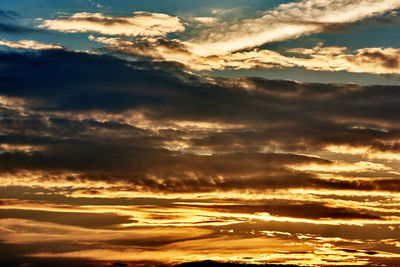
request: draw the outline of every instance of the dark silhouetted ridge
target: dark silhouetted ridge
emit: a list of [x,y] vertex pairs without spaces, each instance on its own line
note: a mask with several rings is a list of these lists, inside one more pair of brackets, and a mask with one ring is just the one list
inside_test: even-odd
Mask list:
[[249,267],[257,267],[261,266],[276,267],[300,267],[297,265],[290,265],[270,264],[250,264],[230,263],[225,263],[208,260],[204,261],[196,262],[190,262],[177,265],[175,266],[178,267],[200,267],[204,266],[211,267],[238,267],[242,266]]

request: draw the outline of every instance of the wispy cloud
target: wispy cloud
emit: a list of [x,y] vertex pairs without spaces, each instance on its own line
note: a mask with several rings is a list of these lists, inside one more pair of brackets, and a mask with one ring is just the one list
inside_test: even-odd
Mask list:
[[31,40],[22,40],[14,42],[12,41],[8,41],[4,39],[0,40],[0,46],[5,46],[10,48],[19,49],[23,49],[40,50],[57,49],[61,49],[62,47],[61,45],[57,44],[47,44],[42,42]]
[[343,47],[324,47],[318,46],[311,49],[292,49],[288,51],[291,52],[311,57],[309,58],[290,58],[295,65],[304,67],[311,70],[328,71],[342,71],[362,73],[383,74],[400,74],[400,49],[392,48],[364,48],[356,50],[355,53],[347,53],[347,48]]
[[96,32],[109,35],[142,36],[165,36],[169,33],[183,31],[185,28],[178,18],[163,14],[143,12],[134,12],[134,16],[130,17],[117,17],[109,16],[99,13],[85,13],[77,13],[67,17],[62,17],[52,20],[45,20],[38,26],[41,28],[47,28],[47,29],[73,33],[80,32]]
[[328,29],[385,13],[400,7],[399,1],[389,0],[382,0],[378,2],[370,0],[344,1],[333,1],[305,0],[280,5],[274,9],[264,11],[259,18],[249,18],[238,21],[226,19],[215,23],[220,18],[212,17],[195,17],[191,19],[196,35],[191,39],[184,41],[177,39],[166,39],[167,33],[182,32],[191,24],[183,24],[179,18],[163,14],[142,12],[134,12],[134,17],[124,17],[110,16],[99,13],[78,13],[68,16],[50,20],[44,20],[38,27],[65,32],[87,32],[118,36],[116,37],[95,37],[91,34],[90,39],[104,44],[110,49],[143,57],[147,57],[157,61],[175,61],[191,69],[199,71],[208,70],[270,68],[303,67],[309,70],[320,71],[343,71],[355,73],[386,74],[400,74],[399,49],[378,47],[362,48],[355,51],[350,51],[345,47],[326,47],[318,46],[312,49],[293,49],[288,51],[298,55],[294,56],[284,55],[275,51],[254,49],[250,51],[236,51],[256,47],[265,43],[280,41],[314,33],[322,32]]
[[218,18],[214,17],[196,17],[194,18],[193,19],[193,20],[198,22],[206,24],[215,23],[218,21]]
[[259,18],[247,19],[237,22],[225,22],[221,28],[221,25],[199,35],[192,39],[191,42],[197,45],[195,51],[201,55],[208,55],[221,54],[246,48],[256,47],[266,43],[280,41],[299,37],[305,35],[321,32],[329,28],[344,24],[355,22],[370,17],[390,11],[400,7],[400,3],[395,0],[347,0],[339,1],[329,0],[325,1],[319,0],[304,0],[302,1],[283,4],[272,10],[265,11]]

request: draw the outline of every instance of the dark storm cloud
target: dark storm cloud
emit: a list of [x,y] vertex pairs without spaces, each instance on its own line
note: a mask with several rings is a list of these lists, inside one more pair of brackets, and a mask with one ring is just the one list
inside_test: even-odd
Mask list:
[[[1,54],[0,59],[2,63],[1,94],[35,100],[33,107],[39,110],[71,110],[75,111],[94,110],[102,110],[110,112],[117,112],[133,109],[143,109],[151,118],[183,120],[202,120],[218,122],[243,123],[256,123],[289,122],[294,125],[309,121],[313,122],[336,118],[359,120],[381,120],[386,123],[397,123],[399,92],[399,86],[368,86],[325,84],[311,84],[286,81],[273,81],[251,78],[240,81],[219,79],[215,85],[193,76],[185,82],[169,72],[153,68],[157,65],[140,62],[128,62],[111,57],[61,51],[48,51],[38,54]],[[252,85],[256,90],[244,90],[241,83]]]
[[377,191],[400,192],[400,178],[394,179],[388,178],[386,179],[381,179],[369,181],[337,181],[332,179],[327,181],[321,180],[315,180],[315,187],[328,188],[332,189],[345,190],[354,190]]
[[[91,55],[83,53],[74,53],[63,51],[55,52],[47,51],[42,54],[23,55],[19,54],[1,54],[0,59],[4,66],[2,70],[4,76],[1,80],[2,88],[1,93],[6,95],[24,97],[39,101],[36,108],[51,110],[104,110],[114,112],[146,106],[157,106],[168,105],[169,100],[174,101],[173,96],[169,95],[184,87],[179,80],[161,71],[157,73],[153,71],[130,68],[127,62],[112,57]],[[139,63],[135,63],[138,68],[146,67]]]
[[[56,50],[31,53],[0,53],[0,96],[23,100],[22,110],[3,105],[0,120],[0,145],[7,145],[0,148],[0,172],[13,173],[23,170],[61,173],[66,172],[79,172],[81,179],[106,180],[122,179],[136,186],[162,192],[209,192],[217,190],[225,191],[239,189],[320,188],[351,190],[373,190],[400,191],[397,178],[358,182],[330,180],[321,180],[311,173],[292,170],[288,165],[312,163],[329,165],[334,163],[317,157],[295,155],[291,153],[263,153],[262,148],[266,146],[287,151],[315,151],[329,145],[352,145],[369,146],[380,151],[399,152],[400,130],[398,126],[400,91],[399,86],[370,86],[331,84],[313,84],[288,81],[274,81],[255,78],[229,79],[216,79],[212,82],[185,73],[175,65],[167,63],[160,64],[136,61],[132,62],[109,56]],[[242,128],[202,129],[179,129],[172,127],[155,131],[111,119],[104,121],[93,119],[76,119],[71,114],[104,112],[113,116],[127,111],[137,111],[156,124],[171,123],[186,121],[242,124]],[[184,142],[190,145],[188,151],[174,151],[164,148],[167,142]],[[197,148],[221,153],[208,156],[194,154]],[[51,179],[45,173],[43,179]],[[33,146],[24,150],[23,146]]]
[[3,118],[0,119],[0,126],[7,134],[0,135],[0,142],[3,142],[15,144],[29,144],[44,145],[48,143],[60,142],[61,137],[68,141],[67,137],[78,139],[88,139],[88,135],[91,138],[105,138],[117,132],[122,135],[123,134],[129,137],[143,138],[151,138],[151,132],[129,125],[123,123],[110,121],[106,122],[101,122],[93,120],[72,120],[67,118],[57,117],[53,117],[45,118],[39,115],[37,116],[24,116],[24,117],[12,115],[6,116],[3,112]]
[[[207,156],[193,155],[169,151],[164,149],[146,148],[141,147],[137,144],[121,144],[127,140],[114,141],[114,144],[108,144],[106,140],[87,141],[65,140],[57,143],[47,144],[46,150],[29,152],[4,152],[0,154],[0,171],[4,173],[13,173],[20,170],[43,171],[55,174],[67,171],[80,172],[82,179],[103,180],[109,181],[120,179],[130,182],[134,186],[140,186],[152,191],[169,192],[211,192],[217,190],[225,191],[240,188],[270,188],[301,187],[307,184],[311,186],[312,175],[291,170],[285,166],[289,164],[318,162],[325,163],[330,162],[322,159],[289,154],[275,154],[241,153]],[[44,173],[43,180],[52,180],[51,175]],[[220,175],[224,176],[224,180],[218,179]]]
[[[31,118],[16,118],[12,119],[6,118],[0,120],[2,128],[10,133],[0,136],[0,143],[12,145],[34,145],[42,147],[40,151],[4,151],[0,155],[0,171],[5,172],[16,172],[20,170],[43,171],[53,172],[76,171],[82,173],[82,177],[97,180],[125,179],[135,185],[143,186],[151,190],[176,192],[207,191],[213,191],[215,185],[222,190],[226,190],[243,187],[251,188],[260,186],[264,187],[279,188],[289,186],[299,186],[307,175],[287,169],[285,166],[289,164],[314,162],[327,164],[331,162],[319,158],[288,154],[235,153],[209,156],[192,155],[179,152],[169,151],[160,147],[160,142],[167,137],[152,136],[147,132],[131,126],[115,123],[102,123],[90,121],[72,121],[67,119],[51,118],[45,121],[41,117]],[[254,177],[243,181],[240,177],[244,175],[254,176],[255,173],[261,173]],[[112,133],[109,135],[98,134],[108,129]],[[223,181],[218,181],[217,175],[228,177]],[[152,176],[158,177],[159,181],[148,178]],[[194,173],[196,177],[192,177],[190,173]],[[48,180],[52,177],[42,177]]]
[[398,143],[384,143],[384,140],[395,140],[399,138],[399,131],[396,129],[386,133],[376,129],[351,129],[352,124],[337,124],[319,121],[309,122],[304,124],[293,122],[289,129],[296,129],[295,133],[284,126],[279,126],[269,129],[247,130],[249,131],[239,130],[235,130],[223,132],[210,133],[208,136],[190,139],[191,145],[203,148],[211,148],[218,151],[225,151],[229,149],[247,150],[252,151],[260,149],[260,145],[270,145],[290,151],[297,151],[315,149],[334,144],[339,145],[368,145],[380,151],[388,151],[399,152],[400,148]]
[[330,161],[317,158],[291,154],[255,153],[235,153],[205,156],[170,151],[160,148],[152,148],[150,143],[146,149],[146,144],[140,139],[120,140],[95,138],[90,141],[73,139],[48,142],[41,140],[47,145],[43,151],[23,152],[4,152],[0,154],[0,172],[5,173],[13,173],[20,170],[41,171],[46,172],[41,179],[51,181],[55,179],[52,175],[62,174],[67,171],[80,173],[80,177],[70,177],[71,182],[78,178],[102,181],[108,181],[123,180],[129,182],[134,188],[138,186],[150,191],[169,193],[180,193],[227,191],[239,189],[260,190],[290,188],[318,188],[348,190],[385,191],[400,192],[399,179],[386,179],[366,181],[320,180],[310,173],[295,171],[286,166],[293,164],[309,163],[330,164]]

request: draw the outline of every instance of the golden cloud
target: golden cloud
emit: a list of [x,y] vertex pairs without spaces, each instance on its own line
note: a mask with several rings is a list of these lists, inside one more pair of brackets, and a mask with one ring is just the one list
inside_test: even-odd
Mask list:
[[310,70],[319,71],[344,71],[356,73],[387,74],[400,74],[400,49],[392,48],[367,48],[359,49],[354,52],[348,52],[347,47],[324,47],[320,44],[312,49],[297,48],[288,50],[289,53],[301,55],[301,57],[295,56],[286,56],[274,51],[256,49],[246,52],[238,52],[226,53],[221,55],[203,56],[196,52],[200,46],[187,42],[182,42],[178,40],[168,40],[152,38],[148,38],[145,40],[136,41],[124,40],[120,38],[110,38],[89,36],[90,40],[108,45],[109,49],[145,57],[149,57],[155,60],[164,61],[174,61],[180,63],[193,70],[200,71],[204,71],[231,69],[277,68],[290,67],[303,67]]
[[31,40],[22,40],[15,42],[2,39],[1,41],[0,39],[0,46],[6,46],[10,48],[21,49],[29,49],[38,50],[57,49],[62,49],[62,46],[58,44],[47,44],[42,42]]
[[107,16],[101,13],[84,13],[76,13],[69,17],[63,17],[52,20],[45,20],[38,26],[41,28],[45,28],[58,31],[74,33],[79,32],[96,32],[108,35],[143,36],[165,36],[169,33],[174,32],[184,31],[185,28],[178,18],[164,14],[143,12],[134,12],[134,17],[117,17]]

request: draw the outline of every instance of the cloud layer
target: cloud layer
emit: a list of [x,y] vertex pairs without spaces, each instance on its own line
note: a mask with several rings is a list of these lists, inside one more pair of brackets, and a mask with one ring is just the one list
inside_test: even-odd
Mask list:
[[[22,171],[37,172],[44,177],[50,174],[71,173],[70,179],[86,179],[98,181],[122,180],[129,183],[137,190],[164,193],[178,193],[295,188],[316,188],[370,191],[372,190],[398,192],[399,168],[389,162],[375,162],[374,159],[382,159],[382,155],[394,155],[399,152],[398,106],[399,88],[395,86],[370,86],[330,84],[312,84],[284,81],[275,81],[252,78],[207,80],[175,70],[175,65],[160,65],[143,62],[129,62],[106,56],[53,50],[34,55],[26,54],[4,54],[0,57],[4,63],[3,71],[8,77],[0,82],[3,99],[2,140],[1,168],[3,172],[18,175]],[[324,159],[312,154],[326,152],[347,153],[333,149],[337,147],[360,149],[371,153],[367,158],[362,151],[358,160],[347,163],[336,157]],[[40,74],[44,72],[50,76],[44,80]],[[350,177],[344,181],[336,176]],[[359,181],[360,177],[371,178]],[[297,155],[306,152],[310,155]]]
[[[124,60],[109,56],[54,49],[19,53],[1,51],[0,104],[1,111],[0,124],[0,196],[1,249],[8,254],[1,260],[9,265],[26,264],[42,266],[44,261],[53,264],[110,266],[116,262],[123,264],[169,264],[213,258],[239,262],[322,265],[339,259],[339,263],[358,264],[382,263],[388,257],[392,263],[398,260],[397,228],[400,222],[397,204],[400,200],[399,170],[400,132],[398,121],[400,95],[399,86],[364,86],[353,84],[319,84],[249,78],[231,79],[200,77],[187,73],[174,63]],[[318,53],[326,55],[330,49],[315,48]],[[294,53],[317,53],[307,50]]]
[[[209,259],[226,262],[320,266],[349,265],[399,266],[400,194],[400,86],[300,82],[291,80],[271,80],[255,77],[223,78],[208,76],[222,70],[225,77],[245,72],[250,75],[286,73],[290,79],[304,75],[331,75],[323,72],[338,72],[332,78],[358,72],[374,81],[388,77],[396,79],[400,72],[400,51],[394,40],[370,42],[338,41],[348,33],[336,31],[355,22],[350,29],[374,26],[394,32],[399,1],[345,0],[336,1],[302,0],[251,14],[239,10],[196,10],[191,13],[177,9],[180,18],[160,13],[135,12],[130,16],[124,11],[89,1],[100,13],[56,10],[45,18],[23,18],[16,11],[0,10],[0,31],[8,35],[0,43],[0,262],[8,266],[173,266],[179,263]],[[157,12],[171,12],[173,2],[167,11],[157,5]],[[322,32],[328,33],[308,38],[304,36]],[[46,14],[31,9],[27,14]],[[261,45],[284,40],[288,42]],[[263,1],[262,6],[274,5]],[[36,29],[27,28],[30,22]]]

